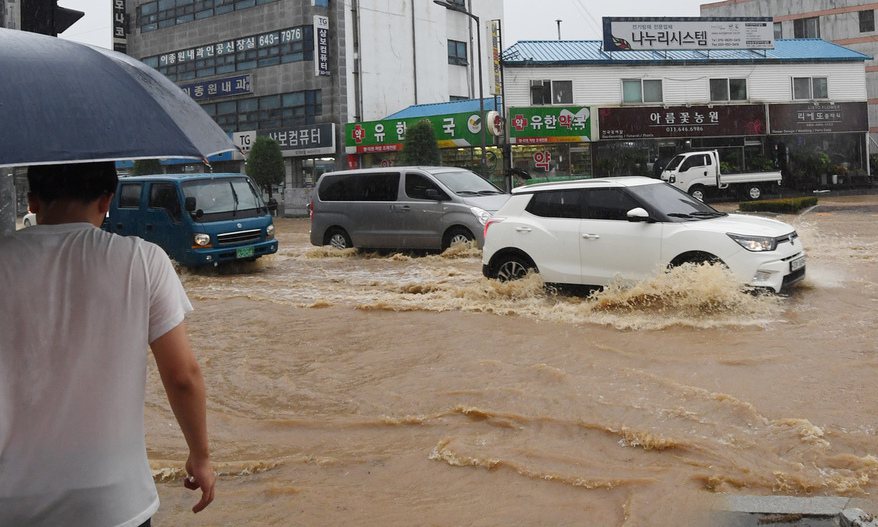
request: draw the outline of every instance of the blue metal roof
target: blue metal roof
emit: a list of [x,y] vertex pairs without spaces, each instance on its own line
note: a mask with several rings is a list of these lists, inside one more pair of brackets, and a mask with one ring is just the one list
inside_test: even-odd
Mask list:
[[785,63],[808,62],[846,62],[870,60],[872,57],[830,42],[818,39],[791,39],[787,40],[775,40],[775,49],[763,50],[622,51],[604,52],[602,41],[520,41],[508,48],[503,54],[504,66],[594,64],[604,65],[623,64],[665,65],[685,63]]
[[[471,112],[478,112],[480,108],[479,99],[468,99],[466,100],[427,104],[413,105],[393,114],[387,116],[385,119],[396,119],[422,117],[429,117],[439,115],[446,115]],[[495,100],[492,96],[491,98],[484,98],[484,107],[485,111],[491,111],[496,109]]]

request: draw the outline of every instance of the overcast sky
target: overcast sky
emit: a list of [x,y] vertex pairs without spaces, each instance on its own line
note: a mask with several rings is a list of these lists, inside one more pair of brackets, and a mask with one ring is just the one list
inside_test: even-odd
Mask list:
[[[553,40],[558,38],[557,18],[561,20],[561,39],[586,39],[595,40],[601,38],[601,18],[605,16],[699,16],[699,5],[711,0],[504,0],[504,48],[520,40]],[[76,23],[61,36],[64,38],[110,48],[112,27],[111,0],[59,0],[59,5],[86,12],[85,17]],[[301,0],[282,0],[287,1],[305,1]]]

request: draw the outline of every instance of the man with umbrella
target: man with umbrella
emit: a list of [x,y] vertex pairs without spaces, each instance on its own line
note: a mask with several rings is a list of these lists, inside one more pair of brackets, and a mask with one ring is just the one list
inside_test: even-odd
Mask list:
[[135,237],[123,237],[100,230],[118,179],[111,159],[202,158],[236,148],[226,133],[187,95],[156,71],[125,55],[42,35],[0,28],[0,71],[16,81],[14,90],[0,85],[0,103],[7,126],[0,127],[0,167],[29,166],[30,204],[39,225],[0,239],[0,323],[0,527],[76,525],[137,527],[147,525],[160,504],[145,452],[143,412],[148,353],[150,347],[171,405],[189,449],[185,487],[202,491],[193,511],[198,513],[213,501],[215,478],[208,451],[204,382],[189,343],[183,318],[192,308],[167,255],[157,246]]
[[[100,230],[118,179],[112,162],[29,167],[30,209],[36,213],[38,225],[0,239],[0,307],[6,315],[0,321],[0,526],[38,525],[145,526],[158,507],[158,497],[146,456],[143,417],[147,363],[147,345],[151,348],[170,403],[189,448],[186,488],[203,490],[194,512],[204,509],[213,500],[215,476],[209,459],[204,383],[186,334],[184,315],[192,309],[173,266],[161,248],[136,237],[123,237]],[[26,307],[27,317],[8,316]]]

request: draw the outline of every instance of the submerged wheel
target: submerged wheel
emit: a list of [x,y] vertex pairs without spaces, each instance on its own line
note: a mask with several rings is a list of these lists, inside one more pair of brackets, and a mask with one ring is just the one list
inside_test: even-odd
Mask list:
[[518,255],[511,254],[502,256],[495,262],[495,278],[503,282],[520,279],[525,277],[530,270],[536,271],[535,265],[530,260]]
[[701,185],[693,185],[689,190],[689,194],[694,198],[698,200],[703,202],[705,197],[705,188]]
[[448,230],[443,237],[442,249],[445,250],[454,245],[471,242],[475,239],[474,235],[467,229],[460,227],[455,227]]
[[30,220],[27,218],[26,217],[23,221],[24,228],[25,227],[30,227],[32,226]]
[[762,191],[759,185],[750,185],[747,189],[747,197],[752,200],[759,200],[762,195]]
[[325,245],[329,245],[336,249],[346,249],[352,247],[352,242],[346,231],[340,228],[332,228],[325,234]]

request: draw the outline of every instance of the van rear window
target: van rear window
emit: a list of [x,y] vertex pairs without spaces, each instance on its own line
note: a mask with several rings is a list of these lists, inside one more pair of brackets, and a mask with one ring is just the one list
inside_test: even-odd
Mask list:
[[397,201],[400,173],[368,173],[366,174],[344,174],[325,176],[321,182],[318,191],[318,196],[321,201]]

